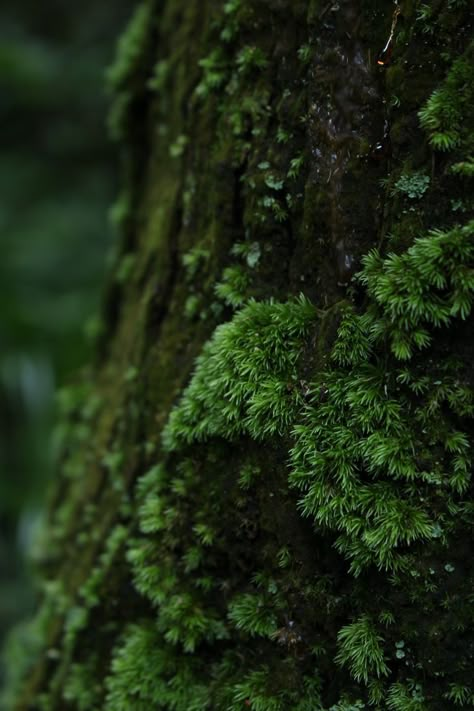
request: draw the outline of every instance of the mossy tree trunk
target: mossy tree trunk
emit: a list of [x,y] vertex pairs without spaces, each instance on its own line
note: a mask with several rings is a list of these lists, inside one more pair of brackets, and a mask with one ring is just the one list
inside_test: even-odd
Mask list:
[[469,551],[473,510],[469,450],[472,439],[472,303],[474,252],[472,213],[472,12],[467,1],[437,0],[428,6],[413,0],[341,0],[337,3],[314,0],[161,0],[140,5],[123,40],[109,78],[115,93],[110,126],[123,154],[123,192],[113,212],[122,232],[119,258],[108,287],[95,364],[87,381],[64,393],[63,458],[43,549],[44,601],[36,619],[11,642],[10,709],[143,710],[253,709],[257,711],[380,709],[411,711],[474,708],[472,580]]

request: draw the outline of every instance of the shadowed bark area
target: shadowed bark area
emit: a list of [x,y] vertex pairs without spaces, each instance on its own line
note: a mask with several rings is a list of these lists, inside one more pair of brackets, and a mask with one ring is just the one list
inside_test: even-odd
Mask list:
[[[107,288],[96,362],[84,380],[64,394],[63,456],[43,548],[44,601],[36,619],[12,641],[10,707],[15,709],[144,710],[252,709],[256,711],[386,709],[398,711],[447,710],[474,705],[472,603],[469,563],[472,511],[469,447],[472,437],[472,301],[474,257],[472,211],[472,14],[467,3],[358,0],[331,2],[165,0],[139,5],[108,77],[114,92],[110,123],[123,155],[123,192],[113,212],[122,232],[119,254]],[[15,644],[31,651],[15,662]]]

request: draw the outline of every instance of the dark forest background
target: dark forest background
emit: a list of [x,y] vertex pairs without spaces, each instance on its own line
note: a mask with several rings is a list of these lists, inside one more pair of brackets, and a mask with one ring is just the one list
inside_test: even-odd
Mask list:
[[118,4],[98,3],[93,0],[72,3],[68,0],[48,0],[40,4],[31,0],[3,0],[0,10],[0,238],[1,242],[0,283],[0,647],[13,622],[25,615],[34,603],[33,572],[35,541],[54,460],[54,414],[60,390],[87,359],[88,349],[95,330],[102,275],[113,244],[113,229],[106,213],[116,187],[116,159],[107,137],[106,119],[107,101],[104,78],[105,68],[113,56],[115,41],[130,12],[131,0]]

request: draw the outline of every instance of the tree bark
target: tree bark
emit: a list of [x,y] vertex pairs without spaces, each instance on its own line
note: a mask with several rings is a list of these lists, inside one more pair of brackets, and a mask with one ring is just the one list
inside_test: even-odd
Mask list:
[[139,5],[108,78],[114,92],[110,126],[123,154],[123,191],[113,213],[122,233],[117,263],[108,283],[96,360],[87,377],[64,394],[63,455],[42,551],[44,599],[35,621],[17,635],[21,665],[11,644],[10,708],[25,709],[168,709],[343,710],[373,708],[401,711],[445,710],[474,706],[472,596],[469,545],[472,534],[472,491],[468,450],[472,437],[472,303],[474,257],[472,211],[472,12],[468,3],[356,0],[334,2],[273,0],[163,0]]

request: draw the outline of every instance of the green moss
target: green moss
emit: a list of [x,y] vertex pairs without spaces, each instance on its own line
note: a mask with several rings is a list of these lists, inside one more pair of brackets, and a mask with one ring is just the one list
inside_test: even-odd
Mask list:
[[107,692],[105,708],[108,711],[148,711],[153,708],[160,709],[172,709],[176,711],[199,711],[210,707],[208,689],[196,680],[194,669],[199,664],[178,656],[173,658],[156,629],[150,624],[129,626],[124,634],[122,644],[117,647],[112,664],[112,672],[106,681]]
[[391,711],[427,711],[428,707],[425,703],[421,685],[417,684],[413,681],[406,685],[402,683],[397,683],[391,686],[388,692],[387,699],[387,708]]
[[[222,437],[232,442],[243,435],[268,443],[274,435],[293,439],[290,460],[289,484],[299,491],[299,507],[322,534],[326,529],[336,534],[335,546],[349,561],[354,575],[371,566],[405,575],[413,568],[412,548],[417,542],[442,540],[462,521],[470,470],[469,435],[458,423],[474,416],[473,397],[469,387],[457,378],[457,365],[447,358],[427,367],[417,354],[431,346],[434,331],[467,318],[471,312],[474,283],[472,279],[474,225],[470,223],[444,232],[434,232],[416,241],[405,253],[383,257],[375,251],[367,256],[359,280],[366,290],[368,301],[363,314],[345,305],[330,364],[310,374],[310,381],[300,388],[305,342],[318,331],[318,311],[303,298],[283,304],[250,302],[229,323],[219,327],[197,361],[195,374],[165,428],[164,442],[168,451],[179,451],[193,443]],[[374,699],[384,696],[383,686],[377,686],[377,677],[390,674],[383,636],[365,614],[340,630],[338,661],[349,666],[356,681],[369,684]],[[244,593],[229,604],[229,620],[250,635],[273,635],[276,621],[261,594]],[[421,709],[420,701],[394,686],[390,692],[393,703]]]
[[239,73],[250,73],[255,70],[261,70],[268,66],[268,61],[263,51],[259,47],[253,46],[244,46],[238,53],[236,61]]
[[[143,498],[140,513],[141,533],[148,535],[167,531],[169,549],[158,561],[152,541],[144,537],[133,542],[129,550],[128,558],[134,572],[134,581],[137,588],[158,610],[157,627],[167,644],[182,647],[187,654],[193,652],[199,644],[227,638],[226,626],[216,610],[209,606],[203,594],[204,580],[193,576],[201,561],[201,547],[210,545],[213,539],[211,530],[208,525],[197,525],[193,528],[194,544],[186,552],[179,566],[175,563],[173,554],[174,540],[173,529],[180,525],[180,515],[178,507],[174,508],[170,505],[169,496],[162,491],[166,481],[166,471],[160,467],[151,470],[141,484],[139,495]],[[175,480],[174,489],[178,495],[184,485]],[[153,492],[144,493],[153,485]]]
[[107,72],[107,81],[110,87],[114,90],[120,89],[127,85],[133,77],[139,63],[143,55],[143,51],[149,32],[150,26],[153,21],[153,3],[146,0],[138,5],[133,14],[126,31],[121,36],[118,45],[115,61],[110,67]]
[[[452,155],[434,158],[417,132],[415,112],[434,86],[431,70],[406,71],[405,57],[420,61],[426,50],[414,19],[415,3],[404,4],[387,90],[401,99],[382,106],[368,64],[361,80],[371,92],[338,97],[345,108],[328,124],[337,103],[324,105],[326,59],[338,68],[339,48],[324,55],[333,33],[349,56],[356,46],[346,32],[350,7],[318,2],[251,3],[228,0],[209,24],[200,5],[165,3],[161,28],[144,4],[137,12],[110,77],[115,93],[115,130],[132,143],[150,139],[151,159],[135,163],[117,218],[127,231],[126,256],[136,247],[137,263],[124,261],[122,313],[111,359],[98,376],[105,395],[104,422],[95,436],[95,415],[75,418],[75,440],[80,453],[95,446],[95,453],[66,466],[67,484],[75,487],[56,517],[58,539],[81,570],[68,585],[74,594],[57,596],[54,634],[33,629],[32,654],[46,657],[34,703],[43,708],[128,710],[303,711],[436,711],[471,705],[470,675],[472,638],[472,576],[464,568],[473,510],[469,496],[473,403],[464,321],[472,315],[474,223],[459,224],[470,203],[461,193],[471,172],[468,51],[455,65],[421,114],[432,144],[453,125]],[[360,223],[349,214],[370,196],[371,212],[382,212],[377,193],[358,189],[365,176],[377,187],[386,165],[372,166],[370,148],[387,114],[392,120],[393,170],[381,218],[371,223],[364,203]],[[349,293],[341,290],[332,260],[331,223],[342,216],[341,235],[359,255],[380,238],[382,247],[367,254]],[[393,8],[381,8],[374,0],[361,5],[360,56],[373,56],[379,39],[385,40]],[[157,434],[203,340],[209,337],[211,312],[213,321],[228,315],[204,347],[165,427],[162,448]],[[350,162],[331,130],[339,123],[357,134]],[[350,173],[349,188],[319,169],[334,148],[336,170]],[[308,13],[319,43],[288,21]],[[342,88],[329,65],[328,94]],[[20,677],[32,668],[28,652],[18,663]],[[442,193],[464,204],[452,214]],[[132,493],[132,480],[159,458]],[[67,579],[73,566],[58,562],[59,575]],[[268,26],[285,28],[274,44]],[[389,255],[383,249],[387,229],[393,233]],[[212,302],[216,278],[218,295],[230,309]],[[197,18],[206,28],[194,44]],[[183,314],[193,320],[193,328],[181,328]],[[291,298],[303,287],[311,298]],[[400,214],[400,200],[415,211]],[[83,509],[92,495],[96,509]],[[346,292],[358,305],[340,300]],[[438,26],[436,13],[426,23]]]
[[131,196],[129,190],[123,190],[115,202],[111,207],[109,213],[109,219],[111,223],[121,235],[126,230],[131,218]]
[[232,601],[229,606],[229,619],[235,626],[239,630],[246,632],[252,636],[271,637],[277,631],[277,623],[275,615],[265,596],[248,593],[239,596]]
[[243,258],[250,269],[253,269],[257,267],[261,258],[261,248],[258,242],[241,242],[235,244],[232,249],[232,254],[239,257]]
[[316,310],[304,297],[284,304],[252,302],[236,315],[230,323],[219,326],[197,361],[195,374],[180,403],[172,413],[163,435],[163,441],[169,450],[214,436],[232,439],[247,433],[255,439],[262,440],[270,435],[286,431],[293,420],[295,411],[302,399],[297,380],[297,364],[306,338],[314,325],[317,315]]
[[[14,708],[15,703],[20,699],[24,690],[25,681],[31,673],[40,654],[46,652],[46,646],[51,624],[59,616],[63,615],[71,602],[59,581],[51,581],[43,584],[42,588],[43,598],[41,607],[33,619],[15,628],[8,638],[4,653],[8,662],[7,669],[7,678],[0,700],[5,708]],[[53,660],[58,657],[59,651],[55,648],[48,648],[47,653]]]
[[187,146],[189,142],[189,137],[185,135],[179,135],[175,141],[170,146],[169,151],[170,157],[174,158],[178,158],[182,156],[185,151]]
[[133,271],[135,265],[136,259],[136,255],[132,254],[126,254],[121,257],[120,261],[116,270],[115,277],[116,282],[121,285],[125,285],[129,279]]
[[[300,505],[304,514],[312,518],[320,525],[339,532],[338,549],[351,559],[353,572],[359,573],[371,561],[386,569],[404,565],[401,549],[415,541],[433,539],[438,535],[437,520],[442,520],[469,485],[469,435],[456,427],[456,417],[473,417],[473,398],[469,387],[456,382],[455,370],[440,362],[431,375],[426,370],[420,378],[418,367],[411,373],[377,357],[378,344],[389,344],[396,358],[405,360],[412,357],[412,348],[426,348],[431,341],[429,328],[451,323],[452,318],[469,315],[474,284],[464,281],[461,265],[466,258],[466,270],[472,262],[472,225],[441,235],[437,234],[417,242],[405,255],[383,259],[374,254],[367,258],[361,278],[373,300],[362,317],[347,311],[332,356],[339,367],[322,373],[313,386],[313,401],[305,410],[303,424],[296,424],[290,481],[304,493]],[[438,491],[442,481],[446,493],[443,514],[439,509]],[[452,249],[456,252],[458,267],[448,256]],[[462,283],[460,296],[455,294],[459,276]]]
[[444,697],[448,700],[454,701],[456,705],[462,708],[474,703],[474,694],[472,691],[471,687],[465,685],[459,684],[451,684],[448,692],[445,693]]
[[117,525],[112,530],[105,543],[104,548],[98,559],[97,565],[93,568],[89,577],[81,589],[79,594],[89,610],[100,603],[101,589],[105,580],[121,551],[129,533],[128,528],[123,525]]
[[186,272],[186,280],[192,283],[200,271],[209,259],[210,255],[209,250],[199,246],[196,246],[188,252],[183,255],[182,262]]
[[99,660],[97,655],[91,654],[87,660],[80,663],[76,663],[72,665],[64,685],[63,697],[64,701],[70,704],[74,704],[78,711],[98,711],[101,707],[103,691],[102,685],[97,678],[97,670],[99,666]]
[[278,689],[278,685],[267,666],[250,673],[241,681],[235,685],[232,691],[232,702],[228,707],[229,711],[239,711],[245,706],[255,711],[283,711],[290,708],[295,711],[325,711],[320,702],[319,683],[317,679],[306,678],[299,690],[293,692],[289,689]]
[[[366,257],[360,280],[371,300],[362,317],[347,309],[334,350],[334,366],[320,374],[310,387],[309,405],[298,386],[298,361],[305,339],[316,320],[316,310],[304,300],[283,304],[251,303],[227,325],[219,327],[197,363],[196,372],[178,407],[173,412],[163,438],[169,449],[218,435],[231,440],[245,433],[258,440],[293,431],[295,442],[292,452],[290,483],[301,490],[300,509],[320,525],[340,532],[337,547],[350,558],[355,572],[373,560],[386,569],[402,565],[399,547],[435,537],[437,529],[426,499],[420,507],[414,481],[429,492],[430,485],[437,489],[441,475],[446,483],[448,499],[464,492],[469,482],[468,435],[455,427],[450,415],[443,419],[440,411],[447,408],[456,416],[473,416],[473,406],[469,388],[455,384],[449,371],[441,373],[442,363],[435,374],[420,376],[379,360],[378,352],[388,343],[396,359],[405,361],[432,342],[432,329],[447,326],[456,318],[466,318],[471,311],[474,286],[472,275],[474,223],[445,232],[418,239],[405,254],[382,257],[375,252]],[[434,442],[445,450],[441,459],[439,449],[427,472],[427,458]],[[439,420],[426,431],[430,415],[437,411]],[[362,483],[359,472],[367,471],[374,481]],[[417,451],[424,452],[422,467],[417,462]],[[411,393],[418,394],[419,402],[415,405]]]
[[390,671],[385,661],[382,644],[384,640],[379,635],[368,617],[364,616],[339,631],[338,640],[340,648],[335,661],[341,664],[347,664],[350,668],[352,676],[358,681],[368,682],[373,675],[377,677],[388,675]]
[[228,62],[221,48],[217,48],[211,52],[209,56],[200,60],[199,65],[203,70],[203,76],[195,91],[197,96],[202,99],[206,98],[215,91],[217,91],[228,79]]
[[170,74],[170,68],[168,60],[159,60],[155,65],[152,76],[148,82],[148,87],[152,90],[159,94],[163,91],[167,81]]
[[433,231],[426,237],[417,239],[407,252],[401,255],[389,255],[384,261],[375,250],[364,259],[364,269],[361,279],[373,301],[365,321],[371,332],[377,338],[389,337],[392,351],[398,359],[409,359],[414,351],[427,346],[431,341],[429,327],[448,326],[455,317],[465,319],[471,311],[474,283],[470,269],[474,252],[472,237],[474,233],[474,221],[462,226],[457,226],[449,231]]
[[185,315],[187,319],[192,320],[202,313],[202,303],[200,297],[196,295],[190,295],[186,301],[184,311]]
[[420,120],[423,127],[429,133],[431,145],[437,150],[446,151],[462,146],[467,152],[471,152],[474,146],[472,135],[472,107],[474,99],[474,43],[471,43],[466,52],[453,63],[442,86],[434,92],[425,106],[419,113]]
[[218,298],[222,300],[226,305],[236,309],[244,305],[249,298],[248,293],[250,285],[250,278],[247,272],[240,266],[234,266],[225,268],[222,275],[222,280],[215,285],[215,292]]
[[126,134],[128,116],[136,94],[146,90],[148,66],[148,58],[152,37],[154,4],[152,0],[145,0],[136,7],[126,31],[121,37],[119,41],[115,60],[108,70],[106,76],[108,86],[113,98],[108,119],[109,130],[112,138],[118,141],[123,139]]
[[470,158],[467,160],[458,162],[451,167],[451,171],[452,173],[468,177],[474,177],[474,158]]

